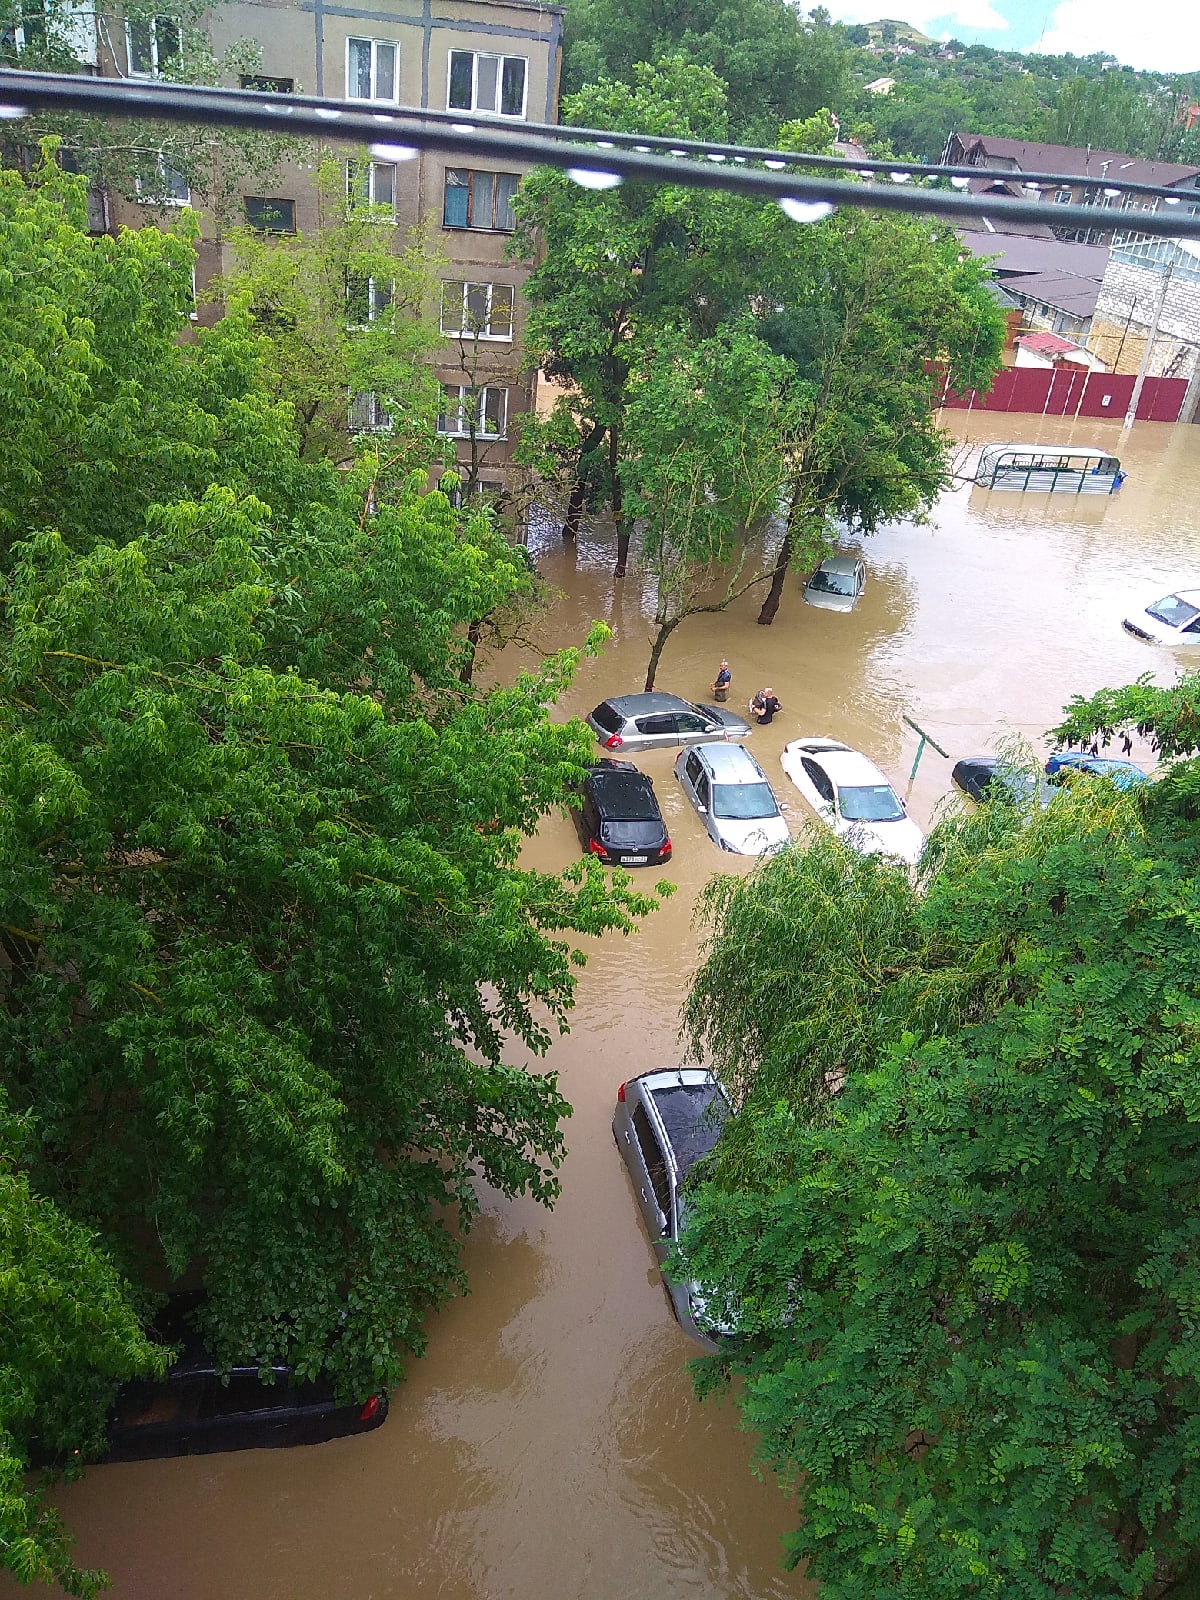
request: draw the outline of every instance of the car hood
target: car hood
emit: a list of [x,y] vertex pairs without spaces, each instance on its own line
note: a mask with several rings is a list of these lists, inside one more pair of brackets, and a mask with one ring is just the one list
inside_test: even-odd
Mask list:
[[722,724],[727,731],[739,737],[747,736],[751,731],[751,725],[741,716],[725,707],[702,703],[698,703],[700,709]]
[[761,855],[778,849],[789,841],[790,835],[786,820],[781,816],[746,819],[715,818],[716,823],[726,847],[737,853],[748,855]]
[[1200,645],[1200,634],[1188,634],[1161,622],[1144,611],[1138,611],[1133,613],[1124,619],[1124,627],[1135,635],[1159,644],[1190,646]]
[[864,853],[892,856],[910,865],[916,865],[924,844],[924,835],[918,825],[908,817],[894,822],[844,824],[846,835]]
[[805,589],[804,602],[818,608],[845,612],[853,610],[859,597],[855,595],[843,595],[822,591]]

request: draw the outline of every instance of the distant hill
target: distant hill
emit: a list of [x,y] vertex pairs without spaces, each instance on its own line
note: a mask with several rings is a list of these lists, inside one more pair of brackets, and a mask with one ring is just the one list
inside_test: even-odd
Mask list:
[[906,22],[892,19],[882,19],[877,21],[864,24],[870,37],[871,45],[891,45],[906,44],[916,48],[929,48],[937,42]]

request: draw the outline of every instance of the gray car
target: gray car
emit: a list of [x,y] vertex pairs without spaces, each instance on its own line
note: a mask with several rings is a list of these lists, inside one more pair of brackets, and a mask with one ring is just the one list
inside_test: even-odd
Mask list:
[[855,607],[865,587],[865,567],[861,559],[851,555],[835,555],[826,558],[808,580],[803,597],[807,603],[820,608],[849,611]]
[[[685,1219],[687,1177],[696,1162],[713,1148],[731,1109],[727,1097],[713,1074],[704,1068],[661,1068],[630,1079],[620,1086],[613,1123],[614,1138],[630,1170],[644,1220],[660,1267],[678,1239]],[[685,1331],[712,1352],[718,1348],[716,1335],[729,1331],[711,1326],[705,1320],[703,1299],[693,1283],[672,1281],[664,1275],[664,1283],[676,1317]]]
[[724,743],[699,743],[681,752],[675,763],[675,774],[714,842],[728,852],[758,856],[776,850],[789,842],[789,830],[780,805],[760,766],[748,750],[738,744]]
[[605,749],[635,751],[686,745],[700,740],[741,739],[751,734],[750,725],[744,718],[720,706],[693,703],[668,693],[650,692],[611,697],[597,705],[586,719]]

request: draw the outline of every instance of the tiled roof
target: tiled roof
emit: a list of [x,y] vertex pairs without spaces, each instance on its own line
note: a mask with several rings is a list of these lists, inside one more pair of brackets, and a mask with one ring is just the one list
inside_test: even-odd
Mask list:
[[977,148],[990,164],[1009,165],[1017,170],[1067,174],[1082,179],[1135,182],[1168,187],[1186,183],[1200,174],[1200,167],[1177,163],[1141,160],[1120,152],[1055,145],[969,133],[957,133],[956,137],[969,158]]
[[1078,345],[1053,333],[1044,331],[1037,331],[1032,333],[1019,335],[1015,342],[1028,349],[1047,355],[1054,355],[1068,353],[1080,353]]

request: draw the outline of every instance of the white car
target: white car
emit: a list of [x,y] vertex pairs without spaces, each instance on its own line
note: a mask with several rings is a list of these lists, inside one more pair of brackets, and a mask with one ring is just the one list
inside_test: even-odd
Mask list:
[[925,841],[921,829],[907,816],[904,804],[880,770],[870,759],[845,744],[828,737],[811,736],[788,742],[781,757],[782,768],[821,820],[862,853],[891,855],[911,865],[917,862]]
[[1168,645],[1200,645],[1200,589],[1182,589],[1160,599],[1123,621],[1123,626],[1127,632],[1147,642]]

